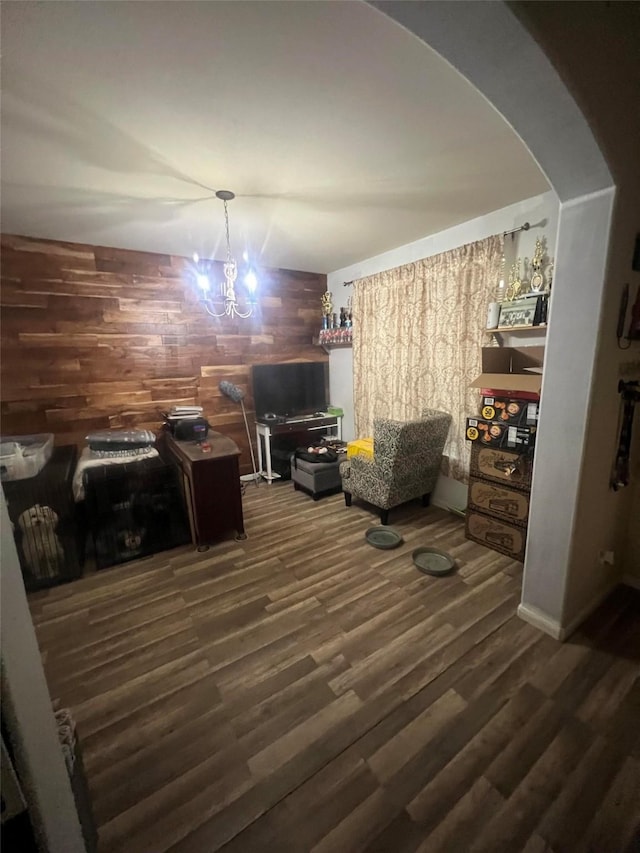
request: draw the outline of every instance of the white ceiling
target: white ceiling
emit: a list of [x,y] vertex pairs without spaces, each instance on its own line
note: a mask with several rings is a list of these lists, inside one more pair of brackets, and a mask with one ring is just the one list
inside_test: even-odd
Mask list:
[[232,243],[236,256],[246,248],[257,264],[326,273],[547,190],[547,182],[515,134],[481,95],[425,44],[361,0],[242,2],[2,2],[2,230],[10,233],[183,255],[222,256],[223,204],[211,196],[216,189],[231,189],[238,197],[229,205]]

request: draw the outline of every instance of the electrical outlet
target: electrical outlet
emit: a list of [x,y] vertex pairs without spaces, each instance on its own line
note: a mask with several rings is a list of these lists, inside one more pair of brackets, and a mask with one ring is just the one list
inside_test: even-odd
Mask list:
[[600,550],[598,556],[599,563],[604,566],[614,566],[615,562],[614,551],[610,550]]

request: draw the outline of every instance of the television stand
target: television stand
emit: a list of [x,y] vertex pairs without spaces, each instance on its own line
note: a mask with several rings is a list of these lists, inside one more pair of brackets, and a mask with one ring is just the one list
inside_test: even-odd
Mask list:
[[335,438],[342,440],[342,416],[322,414],[323,415],[299,416],[281,420],[261,421],[256,421],[256,440],[258,452],[258,468],[261,475],[270,485],[274,479],[279,479],[280,475],[272,470],[271,449],[271,439],[276,436],[294,433],[300,433],[304,435],[304,440],[307,444],[318,440],[320,434],[330,429]]

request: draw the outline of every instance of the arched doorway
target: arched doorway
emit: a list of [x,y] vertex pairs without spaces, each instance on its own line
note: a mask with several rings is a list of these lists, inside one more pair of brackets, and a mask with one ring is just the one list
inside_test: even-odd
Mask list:
[[537,449],[532,491],[528,541],[520,616],[559,638],[565,638],[610,589],[616,578],[598,573],[591,564],[585,566],[584,553],[596,555],[604,536],[613,536],[612,520],[617,510],[601,468],[596,485],[609,517],[596,529],[584,511],[590,471],[588,452],[589,423],[593,408],[593,383],[599,356],[601,309],[606,287],[605,273],[616,189],[607,164],[584,117],[550,61],[506,3],[437,3],[373,2],[374,6],[434,48],[486,96],[521,138],[552,185],[560,201],[557,247],[552,306],[553,320],[548,333]]

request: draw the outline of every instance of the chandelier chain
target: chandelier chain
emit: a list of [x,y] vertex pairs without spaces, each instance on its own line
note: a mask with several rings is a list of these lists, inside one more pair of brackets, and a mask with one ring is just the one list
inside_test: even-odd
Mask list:
[[227,262],[231,261],[230,231],[229,226],[228,204],[225,198],[223,202],[224,206],[225,222],[226,236]]

